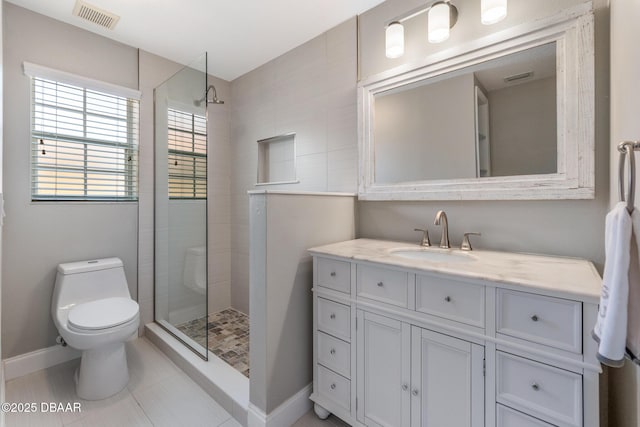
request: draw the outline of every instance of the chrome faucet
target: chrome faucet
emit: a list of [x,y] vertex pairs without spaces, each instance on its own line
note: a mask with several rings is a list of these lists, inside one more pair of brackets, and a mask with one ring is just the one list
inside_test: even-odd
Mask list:
[[434,222],[434,225],[440,225],[442,221],[442,234],[440,244],[440,248],[446,249],[450,248],[449,242],[448,227],[448,222],[446,214],[443,210],[439,210],[436,215]]

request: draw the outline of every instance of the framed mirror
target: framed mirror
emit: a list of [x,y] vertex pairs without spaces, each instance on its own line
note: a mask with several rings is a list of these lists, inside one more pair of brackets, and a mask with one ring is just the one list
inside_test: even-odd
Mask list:
[[483,47],[400,72],[388,72],[361,82],[359,88],[359,198],[366,200],[437,200],[586,199],[594,197],[594,61],[593,14],[589,11],[578,15],[563,14],[533,28],[525,26],[502,32],[502,39]]

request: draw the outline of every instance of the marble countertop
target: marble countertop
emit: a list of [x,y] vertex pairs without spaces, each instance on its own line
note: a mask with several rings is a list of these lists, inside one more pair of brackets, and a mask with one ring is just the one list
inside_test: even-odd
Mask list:
[[474,259],[470,261],[453,263],[428,261],[401,257],[392,253],[393,250],[403,249],[422,250],[419,245],[410,243],[368,239],[357,239],[313,248],[308,251],[314,255],[325,255],[351,259],[357,261],[364,261],[430,272],[450,274],[458,276],[495,282],[519,287],[540,289],[558,296],[577,297],[586,302],[598,302],[600,298],[602,279],[591,262],[581,259],[528,254],[491,251],[484,250],[462,251],[455,249],[446,250],[434,247],[424,249],[431,251],[450,251],[454,253],[463,252]]

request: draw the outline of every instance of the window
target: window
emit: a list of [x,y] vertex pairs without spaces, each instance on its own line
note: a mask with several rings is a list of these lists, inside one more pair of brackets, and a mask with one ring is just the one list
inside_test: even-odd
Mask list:
[[32,166],[32,200],[95,200],[126,201],[137,200],[138,113],[139,105],[138,100],[38,77],[32,77],[32,136],[31,140]]
[[205,199],[207,194],[207,169],[206,118],[201,116],[168,108],[168,155],[169,199]]

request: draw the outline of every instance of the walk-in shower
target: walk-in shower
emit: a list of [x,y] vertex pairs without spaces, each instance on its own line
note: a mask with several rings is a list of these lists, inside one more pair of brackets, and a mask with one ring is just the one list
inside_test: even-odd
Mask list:
[[[230,273],[230,260],[220,253],[225,233],[229,234],[231,230],[220,230],[220,220],[216,217],[224,206],[228,206],[229,189],[223,189],[228,183],[220,169],[221,162],[226,162],[224,146],[226,142],[218,136],[220,127],[228,126],[216,87],[208,81],[206,53],[192,64],[184,68],[155,89],[155,321],[176,338],[207,361],[212,353],[247,377],[249,376],[249,319],[247,315],[230,307],[230,296],[226,300],[219,295],[220,281],[230,290],[230,277],[220,280],[221,270]],[[230,229],[230,223],[222,226]]]

